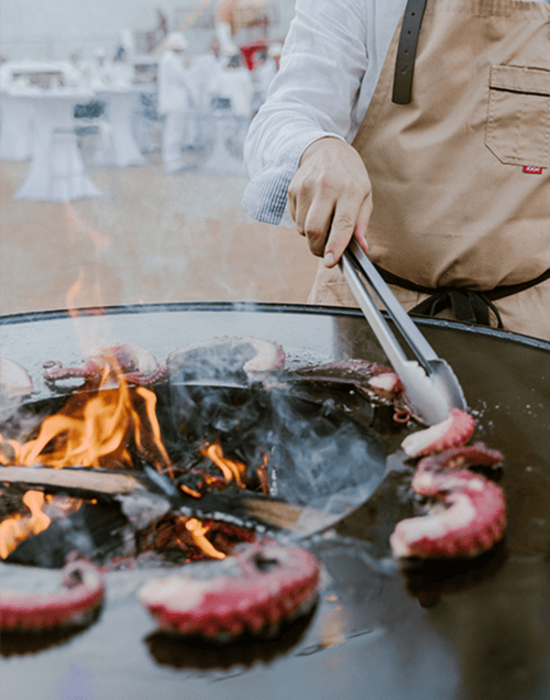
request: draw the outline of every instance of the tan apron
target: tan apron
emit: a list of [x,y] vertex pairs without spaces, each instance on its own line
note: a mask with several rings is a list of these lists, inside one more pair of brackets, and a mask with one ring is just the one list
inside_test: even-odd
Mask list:
[[[401,22],[396,29],[375,93],[353,144],[365,162],[373,187],[373,213],[368,231],[369,257],[384,270],[426,289],[455,287],[480,291],[531,282],[550,269],[550,5],[522,0],[428,0],[418,41],[411,102],[405,105],[392,103],[392,87]],[[550,278],[540,284],[494,302],[506,329],[550,340]],[[357,305],[338,269],[327,270],[321,263],[310,298],[311,303],[352,306]],[[390,285],[407,311],[429,294]]]

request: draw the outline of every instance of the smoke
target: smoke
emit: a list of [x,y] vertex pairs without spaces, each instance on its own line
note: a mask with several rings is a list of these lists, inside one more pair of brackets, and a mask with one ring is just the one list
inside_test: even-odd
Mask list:
[[[99,295],[107,305],[191,301],[230,301],[305,302],[314,275],[315,261],[295,232],[252,221],[242,209],[241,200],[247,178],[206,174],[199,171],[168,176],[156,167],[119,169],[117,196],[109,196],[108,172],[99,172],[93,179],[104,192],[104,196],[74,203],[69,221],[78,268],[85,273],[79,296],[83,306],[95,305]],[[79,223],[77,235],[74,230],[75,214]]]

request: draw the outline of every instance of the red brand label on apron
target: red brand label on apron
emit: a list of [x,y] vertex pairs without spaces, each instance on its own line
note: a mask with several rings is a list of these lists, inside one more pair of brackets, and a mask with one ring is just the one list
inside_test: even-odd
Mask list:
[[538,166],[529,166],[527,165],[523,166],[523,173],[534,174],[542,174],[543,172],[543,168]]

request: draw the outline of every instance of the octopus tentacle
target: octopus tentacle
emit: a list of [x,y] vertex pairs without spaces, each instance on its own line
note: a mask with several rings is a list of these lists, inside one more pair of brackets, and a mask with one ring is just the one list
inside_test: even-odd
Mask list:
[[57,363],[45,370],[44,377],[46,381],[51,382],[73,378],[83,378],[86,382],[99,383],[106,371],[115,379],[117,373],[122,374],[127,381],[138,384],[151,383],[151,378],[159,369],[159,364],[152,354],[140,347],[129,344],[120,344],[105,348],[92,354],[78,366],[64,367]]
[[313,382],[318,382],[341,385],[346,385],[372,398],[379,399],[385,403],[392,403],[395,409],[393,420],[398,423],[407,423],[413,416],[413,411],[407,402],[403,386],[397,374],[386,366],[376,362],[355,358],[356,359],[343,360],[316,365],[303,367],[293,370],[291,377],[286,380],[309,380]]
[[472,416],[457,408],[452,408],[444,420],[423,430],[418,431],[407,436],[403,441],[401,445],[408,457],[418,457],[438,453],[453,447],[464,445],[469,441],[475,431],[475,421]]
[[144,375],[138,372],[133,372],[125,373],[124,377],[128,383],[140,386],[155,384],[168,379],[170,375],[170,368],[165,364],[162,365],[156,370],[150,374]]
[[66,367],[59,366],[54,369],[48,370],[44,372],[44,379],[49,382],[70,378],[80,378],[89,379],[95,377],[98,373],[98,364],[91,362],[89,362],[82,366]]
[[104,581],[99,569],[91,563],[80,560],[66,565],[62,572],[61,589],[52,593],[27,593],[0,588],[0,629],[4,631],[38,631],[67,626],[87,624],[101,603],[104,595]]
[[298,547],[284,547],[270,542],[238,547],[234,555],[222,561],[200,563],[186,566],[184,575],[173,575],[167,578],[152,580],[139,590],[138,597],[163,628],[183,634],[199,635],[219,641],[227,641],[246,631],[256,633],[304,613],[314,605],[317,596],[320,568],[318,561],[308,550]]
[[170,373],[179,381],[219,379],[241,374],[255,381],[264,374],[282,369],[285,365],[286,357],[283,347],[274,342],[262,339],[248,337],[242,338],[225,336],[207,341],[201,341],[184,346],[172,352],[167,359],[167,363]]
[[465,445],[448,449],[441,453],[427,456],[420,461],[417,467],[417,472],[438,471],[445,468],[452,469],[466,468],[472,466],[477,466],[494,467],[501,463],[504,459],[504,455],[498,450],[487,448],[483,442],[479,441],[470,446]]
[[411,485],[416,493],[436,499],[436,505],[431,507],[429,515],[406,519],[398,523],[390,538],[390,544],[395,555],[401,557],[444,558],[466,556],[475,556],[489,549],[502,538],[506,524],[506,504],[503,491],[499,486],[482,475],[473,473],[462,467],[469,466],[494,466],[502,461],[503,456],[499,451],[487,449],[483,443],[479,442],[473,445],[450,449],[437,456],[429,456],[420,461]]

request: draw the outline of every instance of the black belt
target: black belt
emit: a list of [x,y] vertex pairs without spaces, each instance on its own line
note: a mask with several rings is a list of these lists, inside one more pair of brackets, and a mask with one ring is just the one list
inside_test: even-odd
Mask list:
[[413,76],[419,34],[427,0],[408,0],[403,19],[398,46],[394,78],[392,101],[397,104],[409,104],[411,100]]
[[487,291],[476,291],[465,288],[447,287],[431,288],[418,285],[376,266],[383,279],[388,283],[413,291],[431,295],[408,312],[412,315],[435,316],[442,311],[451,308],[456,320],[490,326],[490,319],[489,310],[493,311],[497,320],[498,328],[503,328],[502,319],[493,301],[517,294],[550,278],[550,269],[536,278],[527,282],[514,285],[503,285]]

